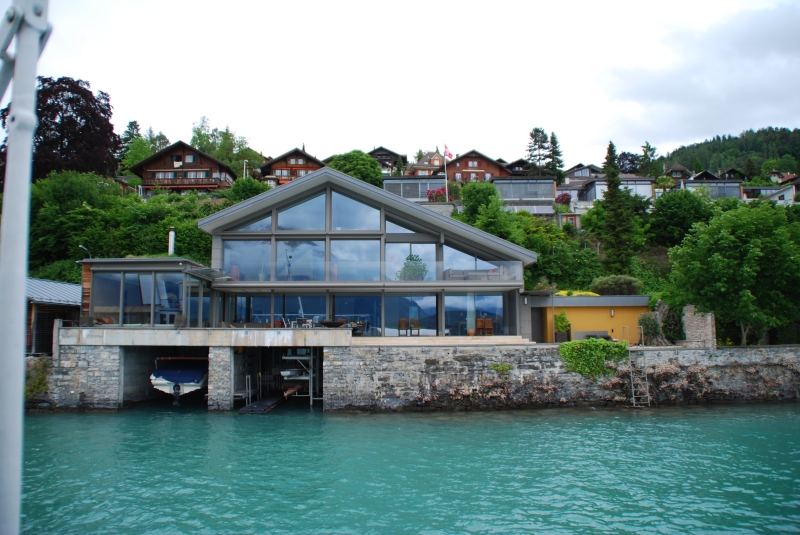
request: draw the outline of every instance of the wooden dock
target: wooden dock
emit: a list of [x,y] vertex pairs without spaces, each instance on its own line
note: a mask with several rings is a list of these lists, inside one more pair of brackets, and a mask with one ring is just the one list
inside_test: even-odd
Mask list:
[[269,412],[286,399],[282,393],[276,393],[278,394],[273,394],[247,405],[239,410],[239,414],[265,414]]

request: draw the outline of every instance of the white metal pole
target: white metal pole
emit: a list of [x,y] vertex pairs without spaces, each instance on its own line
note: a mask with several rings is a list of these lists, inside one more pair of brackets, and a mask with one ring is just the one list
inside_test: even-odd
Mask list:
[[446,144],[445,145],[445,153],[443,156],[444,162],[445,184],[445,189],[446,197],[445,201],[449,203],[449,190],[447,172],[447,157],[446,155],[448,151]]
[[16,50],[10,115],[8,121],[8,148],[2,218],[0,225],[0,331],[0,534],[20,533],[23,428],[26,297],[25,293],[28,258],[28,246],[33,135],[37,124],[36,109],[36,67],[40,49],[40,41],[47,28],[47,0],[16,1],[6,14],[7,20],[13,15],[24,19],[16,35]]

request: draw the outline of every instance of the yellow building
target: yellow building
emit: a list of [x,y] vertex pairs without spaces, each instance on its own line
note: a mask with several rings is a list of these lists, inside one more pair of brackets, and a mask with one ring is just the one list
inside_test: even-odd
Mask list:
[[542,343],[551,343],[555,340],[553,321],[554,316],[565,310],[571,325],[571,340],[578,340],[590,337],[605,337],[637,343],[639,339],[637,318],[641,314],[649,311],[649,296],[558,296],[551,292],[523,292],[520,299],[520,334],[530,340]]

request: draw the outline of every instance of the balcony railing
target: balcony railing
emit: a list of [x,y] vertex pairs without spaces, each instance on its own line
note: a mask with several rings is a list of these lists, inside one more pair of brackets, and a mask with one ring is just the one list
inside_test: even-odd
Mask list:
[[222,179],[216,178],[145,178],[141,180],[144,187],[152,187],[159,186],[163,188],[189,187],[191,186],[195,187],[206,186],[219,187]]
[[260,261],[234,263],[225,267],[225,273],[230,276],[232,281],[263,282],[273,281],[282,282],[328,281],[335,282],[398,282],[416,284],[444,281],[456,281],[468,284],[495,283],[522,283],[524,279],[522,263],[518,261],[501,261],[470,263],[427,262],[410,260],[403,262],[338,261],[322,262],[304,262],[298,259],[293,261],[290,266],[285,262],[279,262],[273,271],[271,263]]

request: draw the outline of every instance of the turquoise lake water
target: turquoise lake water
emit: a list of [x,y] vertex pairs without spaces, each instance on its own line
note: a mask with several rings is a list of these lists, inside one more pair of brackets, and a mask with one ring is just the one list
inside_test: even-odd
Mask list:
[[474,413],[330,414],[301,405],[284,405],[267,415],[209,414],[201,407],[172,407],[167,401],[110,414],[35,414],[26,416],[23,512],[25,534],[338,533],[800,533],[800,404],[662,408],[640,411],[613,409],[571,409]]

